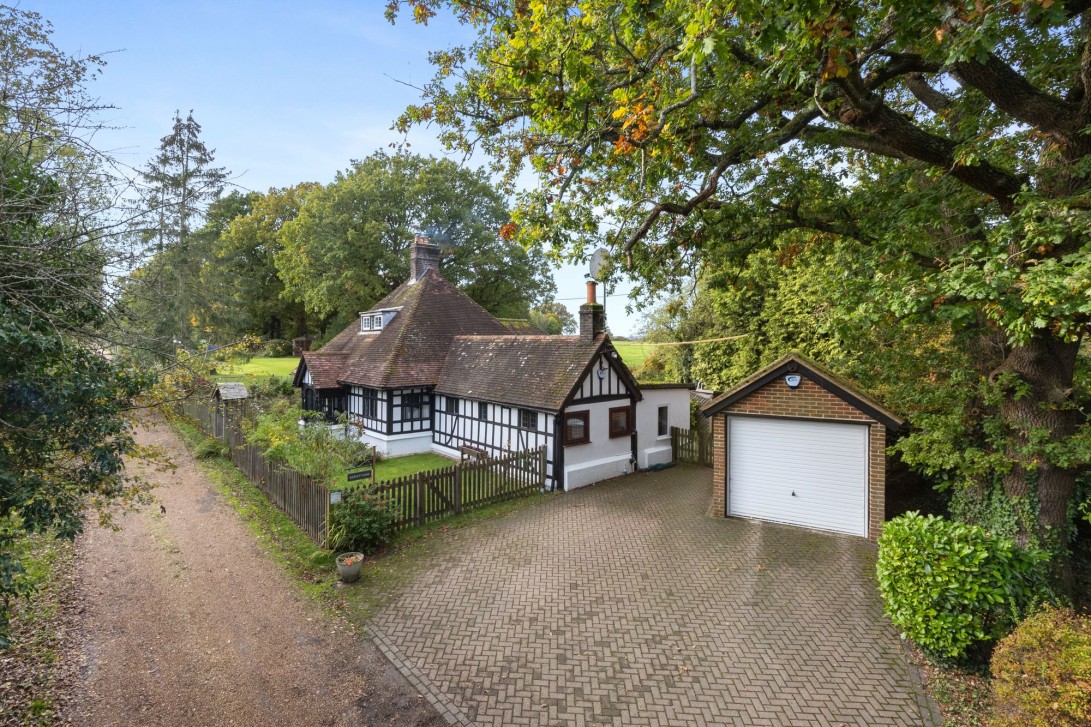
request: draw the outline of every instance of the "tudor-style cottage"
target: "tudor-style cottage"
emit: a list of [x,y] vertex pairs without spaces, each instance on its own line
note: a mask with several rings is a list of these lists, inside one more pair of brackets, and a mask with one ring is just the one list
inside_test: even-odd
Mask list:
[[411,248],[411,277],[318,351],[304,353],[295,377],[305,408],[333,414],[343,412],[360,428],[361,437],[389,456],[429,451],[455,457],[471,452],[492,455],[546,446],[549,487],[571,489],[670,460],[669,427],[689,425],[689,396],[686,386],[658,386],[648,402],[606,334],[604,309],[595,299],[595,282],[588,283],[588,302],[581,307],[579,336],[517,335],[520,327],[496,319],[439,275],[439,249],[419,237]]

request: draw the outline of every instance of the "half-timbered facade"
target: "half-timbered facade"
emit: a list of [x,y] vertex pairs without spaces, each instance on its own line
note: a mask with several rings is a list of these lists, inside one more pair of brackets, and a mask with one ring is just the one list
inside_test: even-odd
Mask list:
[[638,386],[600,325],[599,330],[585,330],[582,336],[472,336],[455,338],[436,391],[437,403],[432,440],[436,450],[453,456],[479,450],[492,456],[508,451],[547,446],[547,475],[553,485],[568,489],[632,471],[635,460],[635,405],[641,399]]
[[[580,333],[576,336],[525,335],[526,328],[494,318],[438,275],[439,249],[418,238],[411,250],[411,278],[318,351],[304,353],[296,377],[304,407],[333,416],[343,412],[362,437],[387,456],[432,451],[452,457],[494,456],[546,446],[548,487],[570,489],[624,474],[662,459],[662,442],[659,437],[640,438],[637,429],[642,392],[606,334],[603,307],[595,301],[594,282],[589,283],[589,301],[580,308]],[[670,421],[689,416],[688,391],[681,388],[665,406],[663,393],[657,394],[657,423],[671,407]],[[644,438],[652,449],[641,451]]]

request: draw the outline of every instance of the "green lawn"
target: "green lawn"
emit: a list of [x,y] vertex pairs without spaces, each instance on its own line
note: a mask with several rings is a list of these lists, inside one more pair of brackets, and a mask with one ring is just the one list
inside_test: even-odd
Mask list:
[[292,375],[299,361],[299,357],[276,357],[272,358],[260,357],[254,357],[250,362],[237,364],[226,364],[220,368],[219,373],[224,376],[266,376],[270,375],[287,377]]
[[[415,474],[424,470],[445,469],[458,463],[454,460],[432,453],[421,453],[390,458],[381,460],[376,469],[376,482],[380,483]],[[347,490],[362,486],[367,486],[372,483],[368,480],[361,480],[348,483],[341,479],[343,489]]]
[[378,465],[376,475],[379,482],[386,481],[417,473],[424,470],[447,468],[457,464],[454,460],[432,453],[421,453],[382,460]]
[[647,345],[640,341],[614,341],[613,344],[630,370],[635,372],[643,366],[645,360],[654,348],[654,346]]

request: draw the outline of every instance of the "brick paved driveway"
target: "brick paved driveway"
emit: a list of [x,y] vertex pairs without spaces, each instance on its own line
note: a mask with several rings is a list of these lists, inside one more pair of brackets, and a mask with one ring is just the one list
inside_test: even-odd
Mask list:
[[932,725],[934,717],[920,697],[894,630],[883,620],[874,582],[874,546],[858,538],[823,535],[782,526],[706,518],[710,470],[688,467],[632,477],[568,493],[495,521],[450,535],[449,547],[373,618],[376,637],[394,661],[439,702],[450,721],[488,725]]

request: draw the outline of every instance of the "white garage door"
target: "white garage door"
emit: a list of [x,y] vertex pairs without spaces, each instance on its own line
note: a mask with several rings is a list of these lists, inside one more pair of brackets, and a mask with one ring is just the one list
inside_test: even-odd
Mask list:
[[729,514],[863,536],[867,536],[867,483],[868,427],[864,425],[751,417],[729,417]]

